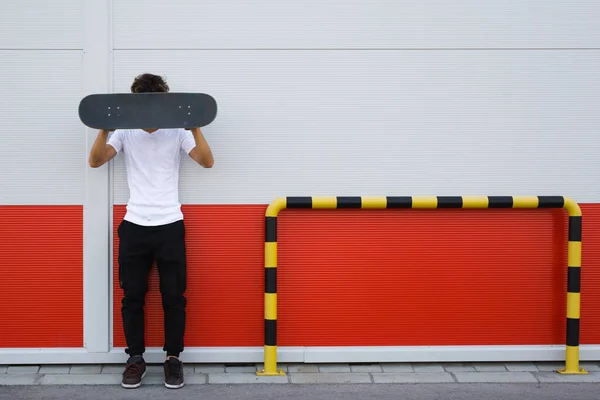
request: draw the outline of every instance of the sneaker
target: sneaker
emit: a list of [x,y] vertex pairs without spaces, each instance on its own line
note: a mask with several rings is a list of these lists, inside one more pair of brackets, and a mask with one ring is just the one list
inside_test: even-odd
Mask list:
[[172,357],[165,361],[163,365],[165,376],[165,387],[173,389],[180,388],[184,386],[183,372],[183,363],[178,359]]
[[146,366],[145,362],[143,358],[139,356],[129,357],[126,364],[125,369],[122,375],[122,387],[127,388],[136,388],[140,386],[143,378],[146,374]]

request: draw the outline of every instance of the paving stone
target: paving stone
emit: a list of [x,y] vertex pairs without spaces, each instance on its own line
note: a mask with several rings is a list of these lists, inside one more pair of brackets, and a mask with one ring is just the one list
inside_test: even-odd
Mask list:
[[442,365],[435,363],[412,363],[412,366],[415,372],[444,372],[444,369]]
[[[188,375],[192,375],[196,373],[195,370],[195,365],[193,364],[188,364],[184,363],[183,366],[183,368],[184,374]],[[162,369],[162,366],[161,367]]]
[[[146,364],[146,371],[147,375],[164,375],[164,370],[162,364]],[[107,374],[122,374],[124,370],[124,365],[109,365],[111,366],[106,366],[102,369],[102,373]],[[184,364],[184,374],[189,375],[195,373],[195,369],[193,364]]]
[[455,383],[455,381],[450,373],[444,372],[411,372],[407,373],[373,373],[372,375],[375,383]]
[[26,365],[24,366],[9,366],[7,370],[7,374],[37,374],[40,368],[36,365],[30,366],[31,365]]
[[457,372],[453,374],[459,383],[536,383],[538,382],[535,376],[530,372]]
[[562,363],[558,362],[540,362],[538,363],[534,363],[534,364],[539,371],[546,372],[552,372],[565,367],[565,363],[563,361]]
[[533,373],[541,383],[576,383],[581,382],[596,383],[600,382],[600,373],[590,373],[585,375],[573,374],[560,374],[556,372],[536,372],[538,373]]
[[[580,362],[580,367],[585,369],[585,370],[589,372],[593,372],[600,371],[600,366],[598,363],[590,362]],[[0,368],[0,374],[1,372],[1,366]]]
[[[164,381],[165,379],[163,374],[159,374],[153,373],[154,374],[147,373],[145,377],[144,377],[142,381],[142,385],[164,385]],[[187,375],[186,377],[184,373],[184,383],[187,383]]]
[[[207,378],[206,374],[184,374],[184,385],[191,385],[206,384]],[[164,385],[164,375],[160,374],[148,374],[143,378],[142,385]]]
[[473,365],[469,364],[455,363],[449,363],[451,364],[446,364],[442,366],[446,372],[476,372],[476,370]]
[[120,374],[52,374],[50,375],[44,375],[40,383],[43,385],[120,385],[122,378]]
[[[164,370],[162,365],[147,365],[146,367],[147,375],[159,375],[163,376],[164,374]],[[185,371],[184,369],[184,373],[185,375]],[[123,372],[122,369],[121,372]]]
[[350,366],[351,372],[382,372],[382,366],[379,364],[358,364],[356,365],[352,365]]
[[534,364],[530,362],[507,362],[509,363],[504,363],[508,371],[515,372],[537,372],[538,370]]
[[[257,376],[255,370],[264,368],[262,363],[255,366],[241,365],[226,366],[222,364],[184,364],[186,384],[206,384],[291,383],[321,384],[370,383],[536,383],[574,383],[581,382],[600,383],[600,364],[596,362],[581,362],[580,366],[590,373],[585,375],[564,375],[553,372],[557,369],[564,368],[564,362],[528,362],[484,363],[411,363],[337,364],[277,364],[278,369],[282,368],[287,372],[287,376]],[[116,364],[105,365],[44,365],[40,366],[20,365],[8,366],[0,365],[0,385],[95,385],[119,385],[124,365]],[[150,364],[142,385],[164,385],[162,364]]]
[[[187,385],[193,385],[206,384],[208,381],[208,374],[201,373],[189,374],[185,374],[184,372],[184,383]],[[162,384],[164,384],[164,377],[161,383]]]
[[289,373],[315,373],[319,372],[319,369],[317,365],[311,364],[291,364],[287,366],[287,369]]
[[197,373],[224,373],[225,371],[225,365],[221,364],[196,364],[194,367],[194,372]]
[[0,376],[0,386],[7,385],[37,385],[40,381],[44,375],[38,374],[14,374],[12,375],[4,374]]
[[358,373],[332,372],[330,373],[297,373],[299,374],[290,373],[291,382],[297,384],[338,384],[361,383],[372,383],[369,373]]
[[324,364],[322,365],[318,365],[319,372],[326,373],[350,372],[351,372],[351,370],[349,364]]
[[70,366],[68,365],[45,365],[40,367],[39,374],[69,374],[70,372]]
[[125,365],[103,365],[102,368],[101,373],[104,374],[116,374],[121,375],[124,371],[124,369]]
[[[276,365],[277,370],[281,370],[285,372],[288,372],[287,366],[288,365],[284,364],[277,363],[277,367]],[[256,370],[263,370],[264,368],[264,364],[262,363],[260,364],[256,364]]]
[[506,366],[504,364],[500,363],[474,363],[474,367],[476,371],[483,372],[506,372],[507,370]]
[[288,376],[285,375],[281,376],[260,376],[253,373],[208,373],[208,384],[244,384],[259,383],[288,384]]
[[[102,365],[97,365],[99,364],[93,365],[94,364],[90,365],[75,365],[71,366],[70,373],[71,374],[100,374],[102,370]],[[123,370],[121,370],[122,374]]]
[[409,363],[384,363],[383,365],[382,363],[382,368],[383,372],[398,373],[405,373],[414,372],[414,370],[411,364]]
[[257,370],[256,366],[226,366],[225,371],[227,373],[255,373]]
[[[121,375],[113,374],[78,374],[74,375],[45,375],[40,384],[47,385],[120,385],[121,381]],[[160,374],[147,374],[142,381],[142,385],[164,385],[164,376]],[[206,384],[206,375],[202,374],[193,374],[190,376],[184,375],[184,380],[185,384]]]

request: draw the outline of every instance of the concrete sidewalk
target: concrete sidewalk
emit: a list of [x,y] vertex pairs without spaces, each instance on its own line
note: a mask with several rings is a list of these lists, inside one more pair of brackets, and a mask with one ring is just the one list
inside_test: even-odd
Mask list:
[[[233,365],[185,364],[185,385],[271,383],[276,384],[357,384],[420,383],[454,384],[467,383],[600,383],[600,362],[582,362],[581,366],[587,370],[589,375],[563,375],[553,372],[557,369],[564,367],[563,363],[410,363],[354,364],[282,364],[278,366],[286,371],[286,376],[264,377],[255,375],[256,368],[262,368],[262,365]],[[0,366],[0,385],[119,385],[124,365],[43,365],[41,366]],[[146,376],[143,381],[143,385],[163,385],[162,365],[150,365]]]

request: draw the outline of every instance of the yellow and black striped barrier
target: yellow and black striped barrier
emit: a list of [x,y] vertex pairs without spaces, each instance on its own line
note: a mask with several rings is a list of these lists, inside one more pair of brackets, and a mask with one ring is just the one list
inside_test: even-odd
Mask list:
[[562,374],[588,374],[579,364],[581,251],[582,229],[582,215],[579,205],[571,198],[560,196],[383,196],[379,197],[357,196],[331,196],[327,197],[285,197],[274,200],[267,208],[265,218],[265,247],[264,251],[265,271],[264,316],[264,369],[258,371],[257,375],[285,375],[283,371],[277,368],[277,221],[278,213],[285,209],[436,209],[458,208],[469,209],[499,209],[506,208],[521,209],[564,208],[569,216],[568,241],[568,255],[566,335],[566,359],[565,368],[555,371]]

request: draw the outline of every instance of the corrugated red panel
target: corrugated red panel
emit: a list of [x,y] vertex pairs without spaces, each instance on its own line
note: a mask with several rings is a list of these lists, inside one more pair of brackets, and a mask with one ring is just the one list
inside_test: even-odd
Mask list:
[[[564,344],[567,218],[561,210],[284,210],[279,219],[278,322],[278,341],[280,346]],[[188,205],[183,207],[187,223],[189,257],[188,322],[185,346],[259,346],[263,344],[263,222],[265,206],[212,206]],[[600,205],[582,205],[584,225],[582,296],[582,343],[600,343],[600,209]],[[156,270],[151,274],[151,292],[148,297],[148,346],[162,346],[162,315]],[[124,346],[119,310],[121,291],[115,283],[115,346]],[[115,208],[115,226],[124,215],[124,206]],[[115,240],[115,264],[118,244]]]
[[28,348],[83,347],[83,206],[74,206],[0,206],[0,253],[3,257],[0,261],[0,347],[12,348],[17,347]]
[[600,344],[600,204],[581,204],[583,214],[582,241],[581,315],[581,332],[580,334],[581,344]]
[[[184,206],[188,252],[188,272],[187,285],[188,311],[185,346],[261,346],[263,342],[263,295],[264,271],[262,262],[264,237],[263,223],[265,206],[245,206],[216,205],[212,206]],[[150,274],[150,292],[147,297],[146,318],[147,346],[163,347],[163,317],[156,266]],[[114,308],[114,342],[117,347],[125,347],[120,311],[122,292],[118,285],[117,275],[118,238],[116,230],[125,213],[124,206],[114,206],[114,213],[114,266],[113,270],[115,295]]]
[[563,297],[564,277],[561,273],[564,256],[555,250],[553,244],[564,229],[562,218],[550,212],[462,211],[385,211],[370,212],[336,212],[291,213],[281,218],[280,251],[280,346],[301,343],[308,346],[361,345],[436,345],[560,343],[563,337]]

